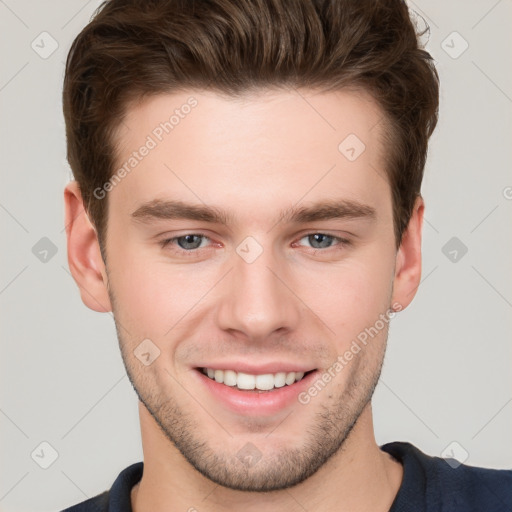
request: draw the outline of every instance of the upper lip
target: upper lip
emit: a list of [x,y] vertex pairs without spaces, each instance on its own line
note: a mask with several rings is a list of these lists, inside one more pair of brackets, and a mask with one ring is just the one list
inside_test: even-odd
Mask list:
[[311,365],[307,366],[302,363],[274,362],[269,362],[262,364],[247,363],[238,361],[236,362],[225,362],[206,363],[196,367],[198,368],[208,368],[216,370],[232,370],[238,373],[239,372],[256,375],[269,374],[273,374],[282,372],[286,373],[293,372],[307,372],[315,369],[315,367]]

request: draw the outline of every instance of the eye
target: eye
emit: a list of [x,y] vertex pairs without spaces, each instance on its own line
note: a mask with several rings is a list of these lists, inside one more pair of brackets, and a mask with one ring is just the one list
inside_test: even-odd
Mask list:
[[328,249],[335,246],[339,245],[341,246],[348,245],[349,241],[345,239],[324,233],[312,233],[307,235],[300,239],[300,241],[305,240],[308,242],[313,249]]
[[210,240],[205,235],[197,234],[188,234],[164,240],[160,243],[163,249],[164,248],[171,244],[178,247],[177,251],[181,250],[188,252],[204,247],[203,242]]
[[[183,235],[162,240],[159,244],[163,249],[166,248],[177,254],[193,256],[199,252],[198,250],[207,248],[211,239],[205,235],[197,233],[189,233]],[[350,244],[349,240],[325,233],[317,232],[305,235],[297,242],[293,245],[303,245],[303,241],[306,240],[311,249],[325,251],[332,248],[342,248]]]

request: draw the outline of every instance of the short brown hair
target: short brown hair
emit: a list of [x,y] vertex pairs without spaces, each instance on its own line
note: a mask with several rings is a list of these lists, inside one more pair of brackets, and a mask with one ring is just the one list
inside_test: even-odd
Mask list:
[[392,192],[395,238],[398,247],[420,191],[429,138],[437,123],[439,95],[439,79],[431,57],[420,45],[405,0],[109,0],[100,6],[90,22],[74,40],[67,58],[63,95],[63,103],[67,140],[67,158],[80,188],[86,209],[98,233],[100,246],[104,247],[109,202],[96,198],[93,191],[107,182],[114,172],[116,160],[115,135],[131,101],[157,94],[190,89],[207,89],[235,96],[259,88],[286,87],[307,87],[328,90],[355,88],[369,92],[385,113],[389,152],[386,156],[386,171]]

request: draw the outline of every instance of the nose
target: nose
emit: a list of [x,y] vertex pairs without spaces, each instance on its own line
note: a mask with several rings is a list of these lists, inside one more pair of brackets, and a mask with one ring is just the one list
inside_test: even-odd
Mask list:
[[292,290],[290,273],[286,268],[286,262],[279,261],[270,250],[263,250],[262,254],[254,261],[249,263],[236,253],[233,254],[233,268],[222,282],[221,296],[217,313],[217,322],[220,329],[255,343],[295,330],[301,318],[300,301]]

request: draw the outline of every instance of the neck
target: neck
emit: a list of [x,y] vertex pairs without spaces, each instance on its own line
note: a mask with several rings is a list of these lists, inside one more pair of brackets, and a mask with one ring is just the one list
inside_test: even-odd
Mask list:
[[302,512],[306,510],[318,510],[342,512],[358,510],[388,511],[400,487],[403,471],[401,464],[379,448],[374,437],[371,404],[364,410],[341,449],[312,476],[300,484],[288,489],[264,493],[236,491],[217,485],[196,471],[165,436],[143,405],[139,402],[142,441],[144,453],[144,468],[142,480],[133,488],[131,496],[133,512],[158,512],[171,509],[192,511],[222,512],[236,510],[247,512],[271,512],[285,510],[292,512]]

